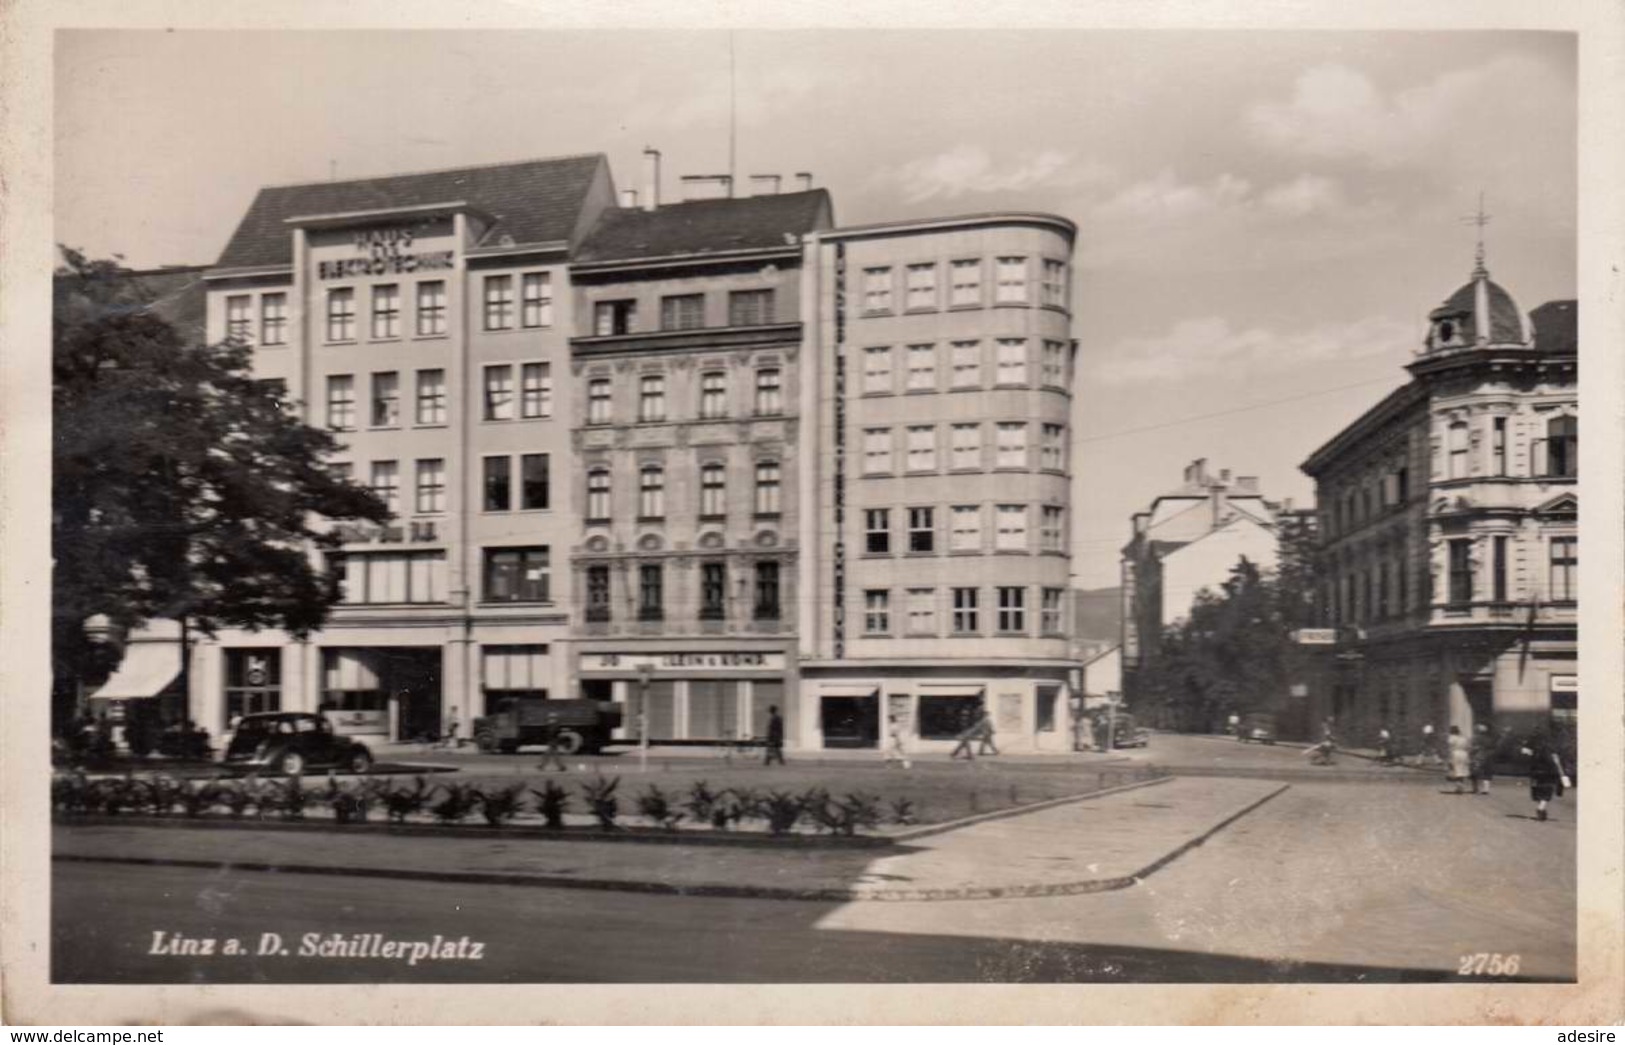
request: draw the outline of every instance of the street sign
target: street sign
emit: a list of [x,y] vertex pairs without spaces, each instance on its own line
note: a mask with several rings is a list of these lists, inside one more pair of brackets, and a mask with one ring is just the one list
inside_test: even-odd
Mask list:
[[1306,645],[1331,645],[1336,643],[1336,628],[1302,628],[1292,631],[1292,637],[1295,642]]

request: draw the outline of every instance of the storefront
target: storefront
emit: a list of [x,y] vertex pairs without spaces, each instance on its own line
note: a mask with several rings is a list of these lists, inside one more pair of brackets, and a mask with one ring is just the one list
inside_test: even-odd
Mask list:
[[650,743],[706,743],[765,736],[770,707],[778,707],[786,722],[786,746],[796,747],[799,737],[797,717],[786,703],[791,670],[786,650],[715,649],[703,650],[642,649],[618,646],[581,651],[577,665],[582,697],[615,701],[625,706],[623,725],[615,734],[616,739],[628,743],[640,739],[640,713]]
[[319,709],[332,721],[336,732],[349,735],[406,740],[437,737],[441,731],[442,655],[440,647],[331,647],[321,649],[322,667]]
[[995,744],[1001,752],[1063,752],[1072,750],[1072,720],[1076,712],[1065,666],[1036,668],[1018,675],[1004,672],[975,676],[893,672],[862,678],[822,678],[804,669],[801,685],[802,727],[809,739],[808,747],[870,749],[888,746],[892,736],[900,736],[906,750],[924,752],[952,750],[961,735],[978,721],[985,710],[994,727]]

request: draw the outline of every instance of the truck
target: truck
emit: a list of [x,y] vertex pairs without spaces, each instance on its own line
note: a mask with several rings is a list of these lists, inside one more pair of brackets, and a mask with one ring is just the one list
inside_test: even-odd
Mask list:
[[610,742],[612,731],[622,724],[622,708],[614,702],[589,699],[550,699],[543,697],[509,697],[499,701],[489,714],[474,719],[473,734],[476,745],[482,752],[514,753],[523,745],[547,745],[555,732],[558,750],[565,754],[596,753]]

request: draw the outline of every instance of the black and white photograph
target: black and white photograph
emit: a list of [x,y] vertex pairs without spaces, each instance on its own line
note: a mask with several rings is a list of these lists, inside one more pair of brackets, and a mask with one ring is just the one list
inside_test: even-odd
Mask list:
[[[684,25],[348,26],[73,23],[50,31],[44,113],[41,317],[6,353],[29,390],[4,468],[37,502],[4,550],[32,586],[6,608],[33,628],[38,657],[4,685],[40,728],[10,731],[6,756],[38,795],[37,968],[48,989],[412,985],[781,985],[1581,986],[1619,963],[1617,898],[1586,904],[1586,876],[1614,868],[1619,828],[1619,678],[1581,668],[1581,618],[1618,621],[1617,516],[1581,532],[1582,475],[1611,512],[1619,479],[1619,388],[1578,382],[1618,323],[1581,319],[1587,271],[1620,255],[1583,244],[1583,33],[1563,24],[1495,27],[776,26],[722,16]],[[773,1008],[744,992],[734,1022],[774,1022]],[[925,1021],[1022,1017],[963,1008]]]

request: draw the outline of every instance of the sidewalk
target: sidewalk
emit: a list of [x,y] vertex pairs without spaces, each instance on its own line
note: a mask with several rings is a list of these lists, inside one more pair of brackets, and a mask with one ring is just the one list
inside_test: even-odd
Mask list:
[[797,848],[649,845],[485,836],[476,828],[459,838],[326,832],[176,830],[139,826],[57,824],[52,835],[54,859],[423,880],[796,900],[942,900],[1061,895],[1129,887],[1286,788],[1270,780],[1174,779],[975,824],[880,849]]

